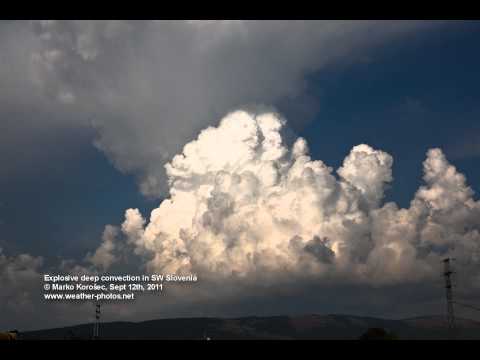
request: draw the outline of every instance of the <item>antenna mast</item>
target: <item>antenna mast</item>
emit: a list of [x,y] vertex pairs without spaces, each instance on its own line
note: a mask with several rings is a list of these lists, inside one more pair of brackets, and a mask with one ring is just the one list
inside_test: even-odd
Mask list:
[[93,329],[93,339],[95,340],[99,338],[99,333],[100,317],[101,313],[100,306],[101,306],[99,302],[98,301],[95,305],[95,321]]

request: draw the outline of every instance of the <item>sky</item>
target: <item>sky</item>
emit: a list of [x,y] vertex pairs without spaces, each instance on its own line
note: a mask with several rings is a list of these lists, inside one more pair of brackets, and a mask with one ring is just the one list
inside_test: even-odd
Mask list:
[[[7,289],[0,302],[12,309],[11,315],[0,321],[2,327],[40,328],[86,322],[91,314],[87,303],[71,308],[43,303],[38,291],[42,272],[127,272],[196,272],[203,280],[196,289],[179,288],[162,299],[146,297],[133,306],[115,305],[106,314],[112,321],[180,316],[231,316],[296,313],[341,313],[398,318],[444,312],[440,259],[451,254],[458,257],[458,292],[472,304],[480,300],[480,205],[476,192],[480,186],[479,47],[480,23],[473,21],[265,21],[187,22],[175,21],[11,21],[0,23],[0,276]],[[53,309],[50,317],[40,314],[45,308]],[[464,316],[478,318],[477,314],[461,310]]]

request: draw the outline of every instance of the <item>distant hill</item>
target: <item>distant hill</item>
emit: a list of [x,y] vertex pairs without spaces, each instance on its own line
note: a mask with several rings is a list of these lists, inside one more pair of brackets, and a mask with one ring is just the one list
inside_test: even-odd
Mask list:
[[[397,339],[448,339],[448,333],[444,317],[438,316],[429,316],[398,320],[390,320],[377,318],[345,315],[306,315],[298,316],[248,317],[231,319],[213,318],[187,318],[163,319],[138,322],[118,322],[100,323],[100,338],[105,339],[201,339],[206,336],[214,340],[219,339],[358,339],[368,328],[382,328],[396,335]],[[90,339],[92,332],[92,324],[83,324],[75,326],[26,332],[21,334],[21,339],[27,340],[44,339]],[[457,339],[480,339],[480,321],[457,319]]]

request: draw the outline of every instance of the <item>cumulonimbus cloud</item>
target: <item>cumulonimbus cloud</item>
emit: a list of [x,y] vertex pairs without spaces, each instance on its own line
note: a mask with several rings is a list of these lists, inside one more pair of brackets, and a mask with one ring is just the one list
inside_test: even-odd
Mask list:
[[[290,274],[290,282],[303,276],[308,279],[377,285],[405,283],[438,277],[440,259],[452,255],[469,267],[468,284],[479,289],[479,205],[465,179],[446,159],[439,149],[429,150],[424,165],[424,185],[417,191],[408,208],[402,209],[395,204],[382,202],[386,185],[393,181],[391,155],[364,144],[354,147],[336,173],[327,165],[310,157],[306,140],[299,139],[289,148],[283,139],[285,121],[277,114],[254,114],[243,111],[231,113],[216,127],[207,127],[227,111],[245,104],[277,104],[286,101],[301,108],[296,114],[315,113],[305,88],[306,75],[338,62],[357,61],[378,44],[431,27],[431,22],[381,22],[376,21],[340,22],[139,22],[117,21],[43,21],[32,23],[2,23],[1,46],[5,66],[0,67],[0,77],[6,85],[1,93],[2,104],[37,103],[49,109],[45,121],[32,120],[32,127],[50,128],[92,121],[97,133],[95,144],[118,169],[138,175],[142,193],[156,197],[170,194],[147,219],[137,209],[128,209],[121,227],[106,226],[100,247],[84,259],[90,265],[85,267],[75,262],[65,262],[59,271],[89,272],[110,270],[129,256],[141,258],[148,271],[197,272],[203,280],[225,285],[225,279],[258,283],[266,278],[274,285],[281,283],[283,274]],[[7,257],[0,253],[0,276],[11,291],[0,299],[11,306],[32,303],[31,289],[40,283],[41,259],[27,255]],[[49,119],[61,103],[62,114]],[[12,132],[5,131],[2,143],[6,143]],[[164,167],[174,153],[180,153]],[[289,120],[302,122],[302,116]],[[46,102],[39,94],[48,94]]]
[[317,279],[335,280],[376,285],[415,282],[438,276],[439,265],[445,256],[455,256],[458,261],[470,266],[471,286],[480,286],[478,267],[480,259],[480,202],[473,199],[473,192],[462,175],[449,163],[440,149],[429,149],[424,165],[424,185],[418,189],[408,208],[400,208],[393,202],[383,203],[385,188],[393,179],[391,167],[394,159],[388,154],[364,144],[354,147],[335,175],[331,167],[310,157],[306,140],[299,137],[290,149],[284,143],[281,136],[286,121],[274,113],[254,114],[236,110],[223,118],[218,126],[205,129],[166,165],[170,196],[154,209],[148,222],[137,209],[127,209],[121,230],[125,237],[107,239],[100,249],[104,256],[106,250],[115,251],[115,247],[123,241],[134,248],[136,254],[145,258],[147,271],[155,272],[196,273],[211,281],[236,279],[251,282],[267,278],[274,283],[286,274]]

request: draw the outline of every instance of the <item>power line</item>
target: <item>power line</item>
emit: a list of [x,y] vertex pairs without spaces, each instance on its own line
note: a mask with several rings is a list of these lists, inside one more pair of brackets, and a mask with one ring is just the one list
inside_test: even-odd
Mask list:
[[480,308],[467,304],[461,303],[454,301],[452,302],[454,303],[461,306],[473,309],[473,310],[480,311]]

